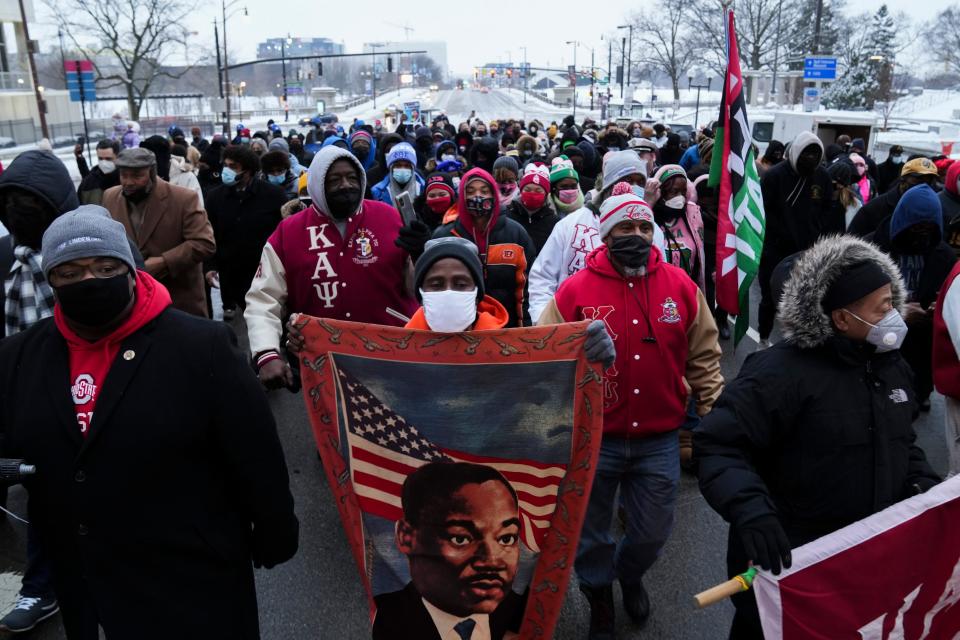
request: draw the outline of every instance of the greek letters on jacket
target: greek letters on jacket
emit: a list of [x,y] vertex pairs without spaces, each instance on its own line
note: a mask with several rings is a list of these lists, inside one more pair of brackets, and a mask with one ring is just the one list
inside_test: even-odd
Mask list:
[[688,392],[684,379],[689,345],[687,333],[698,313],[697,287],[682,270],[661,262],[659,251],[651,259],[648,275],[640,278],[623,278],[613,268],[604,250],[596,250],[587,259],[587,268],[570,277],[560,286],[555,299],[560,314],[568,321],[586,319],[603,321],[616,346],[616,362],[604,375],[604,432],[624,436],[644,436],[674,429],[682,422]]
[[385,309],[389,307],[410,316],[416,308],[415,300],[403,294],[403,276],[407,254],[393,244],[402,223],[396,209],[380,203],[365,201],[361,212],[348,220],[345,239],[330,219],[310,208],[285,220],[267,242],[282,262],[286,278],[288,310],[321,316],[392,325],[398,321],[387,314]]

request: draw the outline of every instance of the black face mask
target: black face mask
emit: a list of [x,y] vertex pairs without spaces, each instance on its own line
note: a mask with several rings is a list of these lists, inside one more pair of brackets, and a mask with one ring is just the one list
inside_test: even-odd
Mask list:
[[654,204],[653,209],[655,220],[658,225],[670,224],[677,220],[684,212],[684,208],[673,208],[666,205],[663,199],[660,199]]
[[38,250],[41,246],[42,237],[52,217],[45,209],[32,203],[28,206],[18,206],[14,203],[8,203],[6,220],[7,226],[17,245],[26,246]]
[[134,203],[139,203],[145,200],[149,196],[150,192],[149,188],[143,187],[130,192],[123,191],[123,196],[128,200]]
[[652,245],[644,237],[637,235],[614,237],[609,250],[616,261],[622,265],[629,268],[636,269],[646,265]]
[[354,148],[353,152],[356,158],[362,162],[365,161],[369,154],[369,149]]
[[796,164],[796,172],[803,176],[811,176],[820,162],[820,155],[811,158],[810,156],[805,156],[801,154],[798,158]]
[[327,194],[327,203],[330,215],[337,220],[343,220],[349,217],[355,213],[359,207],[362,197],[361,189],[355,188],[346,188]]
[[480,217],[492,215],[494,204],[494,197],[475,196],[466,199],[466,208],[473,216]]
[[56,299],[66,317],[86,327],[99,327],[107,324],[116,319],[126,308],[130,302],[132,294],[130,290],[128,273],[107,278],[94,278],[55,288]]

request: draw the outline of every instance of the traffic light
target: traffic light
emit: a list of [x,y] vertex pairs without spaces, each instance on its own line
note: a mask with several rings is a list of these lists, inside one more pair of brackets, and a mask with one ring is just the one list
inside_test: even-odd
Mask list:
[[494,69],[490,71],[490,77],[493,78],[496,76],[496,70]]
[[318,70],[317,74],[318,78],[323,76],[323,69],[322,62],[318,62]]
[[393,61],[392,57],[388,57],[387,60],[387,71],[390,73],[394,72],[393,71]]
[[508,78],[512,78],[513,74],[513,70],[509,68],[506,70],[506,74]]

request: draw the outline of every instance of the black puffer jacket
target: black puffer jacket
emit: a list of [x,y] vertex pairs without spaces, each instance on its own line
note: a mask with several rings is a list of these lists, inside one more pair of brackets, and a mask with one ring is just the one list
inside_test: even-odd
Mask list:
[[[506,215],[511,219],[517,222],[526,230],[532,241],[538,256],[554,227],[561,218],[552,207],[550,203],[549,193],[545,204],[538,210],[532,213],[528,212],[518,200],[511,201],[505,208]],[[527,260],[533,261],[536,256],[529,256]]]
[[[779,315],[787,341],[748,357],[737,378],[727,385],[718,402],[694,433],[694,450],[699,462],[700,489],[711,506],[735,528],[765,516],[777,515],[794,546],[825,535],[940,482],[917,445],[911,423],[916,410],[911,371],[898,352],[876,353],[871,346],[834,335],[830,317],[821,310],[821,301],[829,286],[846,267],[865,260],[876,261],[893,279],[895,306],[903,304],[904,292],[892,261],[872,245],[852,237],[837,237],[820,243],[799,258],[784,289]],[[731,534],[731,556],[742,555],[738,535]]]

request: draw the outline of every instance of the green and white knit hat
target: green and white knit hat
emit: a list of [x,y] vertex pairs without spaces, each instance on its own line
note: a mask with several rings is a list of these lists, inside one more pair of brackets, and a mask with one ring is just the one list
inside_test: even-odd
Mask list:
[[579,176],[572,163],[566,155],[562,155],[555,158],[552,162],[550,173],[550,183],[552,185],[566,178],[572,178],[579,181]]

